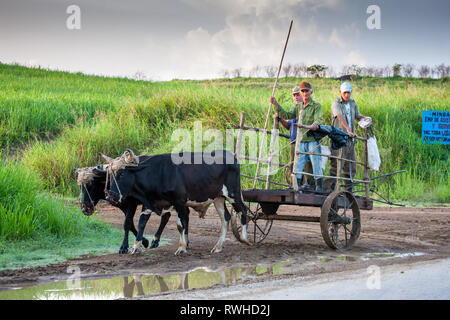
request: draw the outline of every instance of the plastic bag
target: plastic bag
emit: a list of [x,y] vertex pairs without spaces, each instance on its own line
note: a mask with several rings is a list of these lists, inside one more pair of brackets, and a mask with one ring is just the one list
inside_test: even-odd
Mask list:
[[358,125],[362,128],[367,128],[371,126],[372,124],[372,118],[370,117],[366,117],[362,119],[358,122]]
[[373,137],[368,138],[367,142],[368,154],[368,164],[370,169],[374,171],[379,171],[379,168],[381,164],[381,161],[377,145],[377,140],[375,136],[371,136]]
[[[329,158],[325,156],[321,156],[321,164],[322,170],[324,170],[326,169],[326,165],[328,161]],[[321,146],[321,152],[319,153],[327,155],[331,155],[331,152],[328,146]]]

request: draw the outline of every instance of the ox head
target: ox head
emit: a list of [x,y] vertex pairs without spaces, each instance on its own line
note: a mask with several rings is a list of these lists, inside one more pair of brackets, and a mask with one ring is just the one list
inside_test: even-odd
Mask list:
[[127,197],[130,190],[134,183],[134,175],[128,172],[127,168],[131,167],[135,167],[139,165],[139,157],[135,156],[132,150],[127,149],[121,157],[115,159],[102,155],[103,159],[108,161],[107,169],[108,177],[107,186],[106,199],[115,205],[119,204]]
[[105,165],[100,165],[96,167],[74,168],[78,175],[77,178],[77,183],[80,187],[81,191],[81,209],[84,214],[88,216],[92,215],[94,211],[96,205],[100,199],[105,199],[105,191],[104,193],[105,185],[106,172],[104,166]]

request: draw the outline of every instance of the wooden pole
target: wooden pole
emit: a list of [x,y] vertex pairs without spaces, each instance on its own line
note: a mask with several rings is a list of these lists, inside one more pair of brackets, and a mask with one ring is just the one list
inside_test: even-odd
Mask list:
[[237,138],[235,152],[235,156],[238,161],[238,163],[241,155],[240,154],[242,140],[243,130],[245,119],[245,112],[242,112],[241,115],[240,123],[239,128],[240,128],[238,133]]
[[[367,127],[365,130],[364,153],[364,180],[369,180],[368,165],[368,152],[367,141],[368,137],[367,132]],[[369,199],[369,195],[370,185],[369,183],[365,183],[365,195],[367,202]]]
[[278,134],[276,134],[276,131],[278,131],[279,122],[278,119],[274,119],[273,133],[272,136],[269,149],[268,165],[266,183],[266,189],[270,189],[270,185],[272,165],[272,161],[274,149],[274,147],[277,137],[278,139]]
[[299,157],[298,158],[298,154],[300,151],[300,140],[304,137],[301,133],[300,126],[298,125],[302,125],[303,110],[303,101],[302,103],[302,107],[299,112],[298,117],[297,123],[293,124],[298,126],[297,130],[295,147],[293,168],[291,177],[292,179],[292,186],[295,191],[298,191],[300,186],[298,185],[298,181],[296,173],[297,173]]
[[[278,69],[276,79],[273,88],[271,97],[272,96],[274,96],[276,89],[284,57],[288,42],[293,22],[291,19],[289,30],[283,51],[280,63]],[[260,146],[258,159],[261,158],[265,140],[267,135],[267,134],[264,130],[263,133],[263,138],[262,138]],[[269,119],[272,107],[272,103],[270,103],[268,111],[266,117],[264,129],[265,131],[267,128]],[[256,188],[257,179],[259,170],[260,164],[261,163],[257,162],[257,166],[255,174],[255,178],[253,186],[253,188]]]

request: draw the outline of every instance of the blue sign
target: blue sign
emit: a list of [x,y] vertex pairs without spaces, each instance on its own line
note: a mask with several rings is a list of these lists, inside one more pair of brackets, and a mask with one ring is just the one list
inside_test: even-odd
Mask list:
[[422,111],[422,143],[434,144],[434,143],[450,145],[450,111]]

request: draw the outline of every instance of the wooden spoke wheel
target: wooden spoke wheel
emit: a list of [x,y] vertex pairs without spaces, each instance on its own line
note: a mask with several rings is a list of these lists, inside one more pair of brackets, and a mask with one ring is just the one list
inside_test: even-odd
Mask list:
[[[268,219],[262,219],[264,214],[260,205],[259,202],[254,210],[250,207],[250,203],[247,203],[248,210],[247,215],[247,222],[246,227],[248,240],[255,245],[261,243],[267,236],[270,232],[274,220]],[[237,218],[238,230],[240,234],[242,229],[241,220],[241,213],[237,213]],[[234,212],[234,208],[231,208],[230,213],[232,209]]]
[[322,235],[324,240],[329,247],[334,249],[341,250],[350,249],[358,238],[360,233],[360,227],[361,223],[360,218],[360,210],[356,200],[352,193],[345,191],[335,191],[328,196],[322,205],[320,221]]

